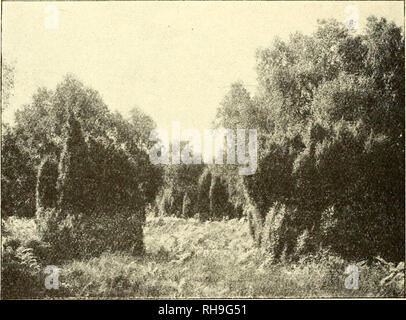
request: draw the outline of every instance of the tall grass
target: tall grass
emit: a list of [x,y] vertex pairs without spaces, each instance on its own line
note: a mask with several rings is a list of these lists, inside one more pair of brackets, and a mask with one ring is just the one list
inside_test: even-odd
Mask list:
[[[111,297],[134,298],[145,297],[168,298],[191,298],[195,297],[224,298],[324,297],[374,297],[379,296],[392,297],[404,295],[403,289],[388,281],[381,282],[394,271],[378,261],[371,264],[354,261],[346,261],[327,252],[305,257],[294,263],[274,263],[269,254],[254,246],[247,221],[243,219],[203,222],[196,219],[185,219],[173,217],[158,217],[148,216],[144,230],[145,254],[139,257],[134,257],[129,254],[105,252],[99,257],[66,262],[60,266],[60,288],[58,293],[45,292],[44,296],[49,296],[87,298],[91,297],[106,298]],[[36,239],[35,231],[30,220],[21,220],[19,224],[13,221],[6,221],[6,228],[13,239],[20,237]],[[358,264],[360,277],[358,290],[347,290],[344,285],[346,276],[345,269],[350,264]],[[15,228],[18,224],[27,225],[26,229],[30,234],[22,234]]]

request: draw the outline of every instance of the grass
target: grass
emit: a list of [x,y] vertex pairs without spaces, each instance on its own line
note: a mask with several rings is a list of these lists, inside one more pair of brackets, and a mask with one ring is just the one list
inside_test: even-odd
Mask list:
[[[359,290],[347,290],[344,285],[346,276],[345,269],[350,263],[331,255],[308,257],[296,263],[285,263],[273,264],[268,254],[254,247],[246,220],[238,220],[202,222],[195,219],[184,219],[172,217],[157,217],[149,216],[144,231],[146,251],[142,257],[135,257],[125,253],[114,253],[106,252],[99,257],[81,261],[70,261],[60,265],[60,290],[48,293],[48,297],[106,298],[110,297],[133,298],[263,298],[294,297],[359,297],[394,296],[404,294],[397,289],[392,287],[384,287],[379,283],[387,274],[386,270],[378,264],[366,265],[359,264]],[[10,231],[8,237],[19,238],[22,243],[28,243],[32,240],[38,240],[32,220],[14,218],[5,222],[6,229]]]

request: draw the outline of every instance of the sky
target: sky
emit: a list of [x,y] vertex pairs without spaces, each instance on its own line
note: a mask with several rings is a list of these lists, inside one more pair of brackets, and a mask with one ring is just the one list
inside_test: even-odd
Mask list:
[[298,31],[308,34],[315,30],[318,19],[334,18],[344,22],[352,11],[346,7],[355,5],[359,19],[358,27],[362,29],[369,15],[383,16],[399,25],[404,25],[404,11],[403,2],[301,2],[297,1],[287,2],[149,2],[130,2],[4,2],[2,16],[2,57],[15,66],[15,86],[9,109],[3,113],[3,121],[13,123],[15,109],[29,102],[37,88],[43,86],[54,89],[67,73],[72,73],[87,86],[97,90],[112,111],[118,111],[127,117],[132,107],[137,106],[154,119],[160,129],[171,130],[172,121],[179,121],[183,130],[191,128],[202,130],[209,127],[215,116],[217,108],[233,82],[242,81],[250,91],[254,93],[256,82],[255,53],[258,48],[270,46],[275,36],[285,39],[291,33]]

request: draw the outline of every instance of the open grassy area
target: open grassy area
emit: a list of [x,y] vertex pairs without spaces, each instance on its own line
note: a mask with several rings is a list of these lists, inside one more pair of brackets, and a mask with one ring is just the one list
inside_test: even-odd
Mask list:
[[[193,219],[185,219],[170,217],[155,217],[149,216],[144,230],[146,251],[142,257],[134,257],[124,253],[105,253],[99,257],[83,261],[69,261],[57,266],[60,268],[60,289],[53,293],[46,291],[46,295],[56,297],[104,298],[111,297],[140,298],[140,297],[179,298],[207,297],[214,298],[245,297],[265,298],[284,297],[339,297],[394,296],[402,294],[395,286],[380,286],[381,279],[388,275],[384,267],[376,263],[370,264],[359,264],[359,290],[347,290],[344,285],[346,276],[345,269],[350,263],[333,256],[308,257],[297,263],[272,264],[268,254],[254,247],[248,228],[248,224],[244,219],[223,221],[203,222]],[[23,245],[29,244],[31,240],[36,240],[34,220],[12,218],[4,223],[9,235],[5,237],[19,239]]]

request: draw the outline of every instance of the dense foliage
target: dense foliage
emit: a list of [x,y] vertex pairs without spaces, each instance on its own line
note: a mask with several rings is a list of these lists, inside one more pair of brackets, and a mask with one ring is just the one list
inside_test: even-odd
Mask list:
[[145,209],[155,198],[162,181],[161,168],[154,166],[149,162],[147,137],[154,126],[153,121],[136,107],[132,112],[129,120],[125,120],[121,115],[110,113],[97,92],[86,87],[72,76],[68,76],[57,87],[55,91],[40,88],[34,96],[31,104],[16,112],[16,124],[3,134],[5,142],[2,146],[2,184],[6,193],[11,195],[1,204],[5,214],[32,216],[36,213],[39,230],[43,240],[52,244],[54,253],[60,258],[72,258],[81,256],[96,255],[106,250],[129,250],[135,253],[142,250],[142,229],[145,219]]
[[244,177],[244,187],[250,199],[247,209],[255,238],[278,257],[285,251],[287,256],[303,251],[317,250],[321,247],[328,248],[348,258],[359,258],[379,255],[396,260],[404,258],[404,37],[400,28],[384,19],[370,17],[364,34],[355,34],[336,21],[320,21],[318,29],[311,35],[293,34],[287,41],[275,40],[272,47],[257,52],[258,93],[252,98],[241,83],[234,84],[218,111],[217,122],[219,126],[235,128],[257,128],[259,132],[258,170],[255,175]]
[[[384,287],[384,296],[404,294],[404,264],[384,263],[384,271],[376,265],[377,256],[396,262],[404,259],[405,248],[404,167],[405,158],[404,123],[404,35],[402,29],[386,20],[370,17],[362,33],[349,30],[336,21],[320,21],[317,30],[311,35],[293,34],[286,40],[275,39],[271,47],[257,51],[258,84],[254,94],[249,93],[242,82],[234,83],[220,105],[214,123],[214,128],[243,129],[258,129],[258,169],[253,176],[239,176],[235,165],[151,165],[147,152],[153,143],[147,138],[156,124],[136,106],[128,119],[109,111],[98,92],[87,87],[69,75],[53,90],[39,88],[29,104],[17,111],[15,126],[2,124],[1,174],[2,214],[18,241],[2,230],[2,291],[5,298],[43,296],[41,273],[42,264],[78,259],[66,274],[74,282],[88,275],[76,271],[79,265],[101,261],[90,277],[98,277],[100,268],[106,268],[105,259],[116,250],[137,254],[144,250],[143,230],[146,220],[145,214],[151,207],[160,213],[149,220],[156,233],[149,241],[151,256],[143,270],[149,268],[154,259],[164,266],[159,275],[166,278],[168,261],[177,267],[186,264],[194,268],[190,275],[217,284],[223,284],[217,270],[221,267],[232,289],[235,283],[243,283],[240,295],[262,292],[269,295],[269,288],[282,283],[286,285],[286,276],[298,271],[297,290],[308,296],[308,285],[312,280],[322,295],[326,286],[333,280],[338,293],[342,288],[342,270],[350,262],[364,260],[359,266],[375,273],[368,288]],[[125,268],[140,283],[129,285],[124,274],[97,284],[109,293],[117,282],[131,288],[144,288],[139,292],[159,295],[142,282],[150,276],[134,271],[126,259]],[[3,108],[7,108],[13,85],[12,67],[7,67],[3,85]],[[23,217],[35,217],[35,228],[26,233],[19,225],[12,227],[13,217],[25,224]],[[264,274],[275,277],[270,270],[286,272],[283,277],[269,280],[270,287],[263,287]],[[219,250],[219,243],[231,259],[213,259]],[[247,269],[255,275],[255,291],[246,279]],[[159,243],[176,248],[176,257],[170,258],[171,252]],[[31,243],[22,243],[29,233],[38,237]],[[78,281],[78,295],[85,291],[82,281]],[[103,254],[107,255],[87,262],[84,258]],[[244,265],[241,274],[233,275],[239,264]],[[183,268],[173,273],[174,280],[187,268]],[[194,217],[203,220],[230,220],[199,223]],[[320,280],[306,277],[315,274],[321,275]],[[176,284],[178,293],[184,290],[181,284]],[[181,241],[171,234],[175,229]],[[386,289],[385,279],[393,283]],[[264,250],[255,250],[252,243]],[[284,286],[278,293],[286,294]],[[308,272],[318,267],[320,272]]]

